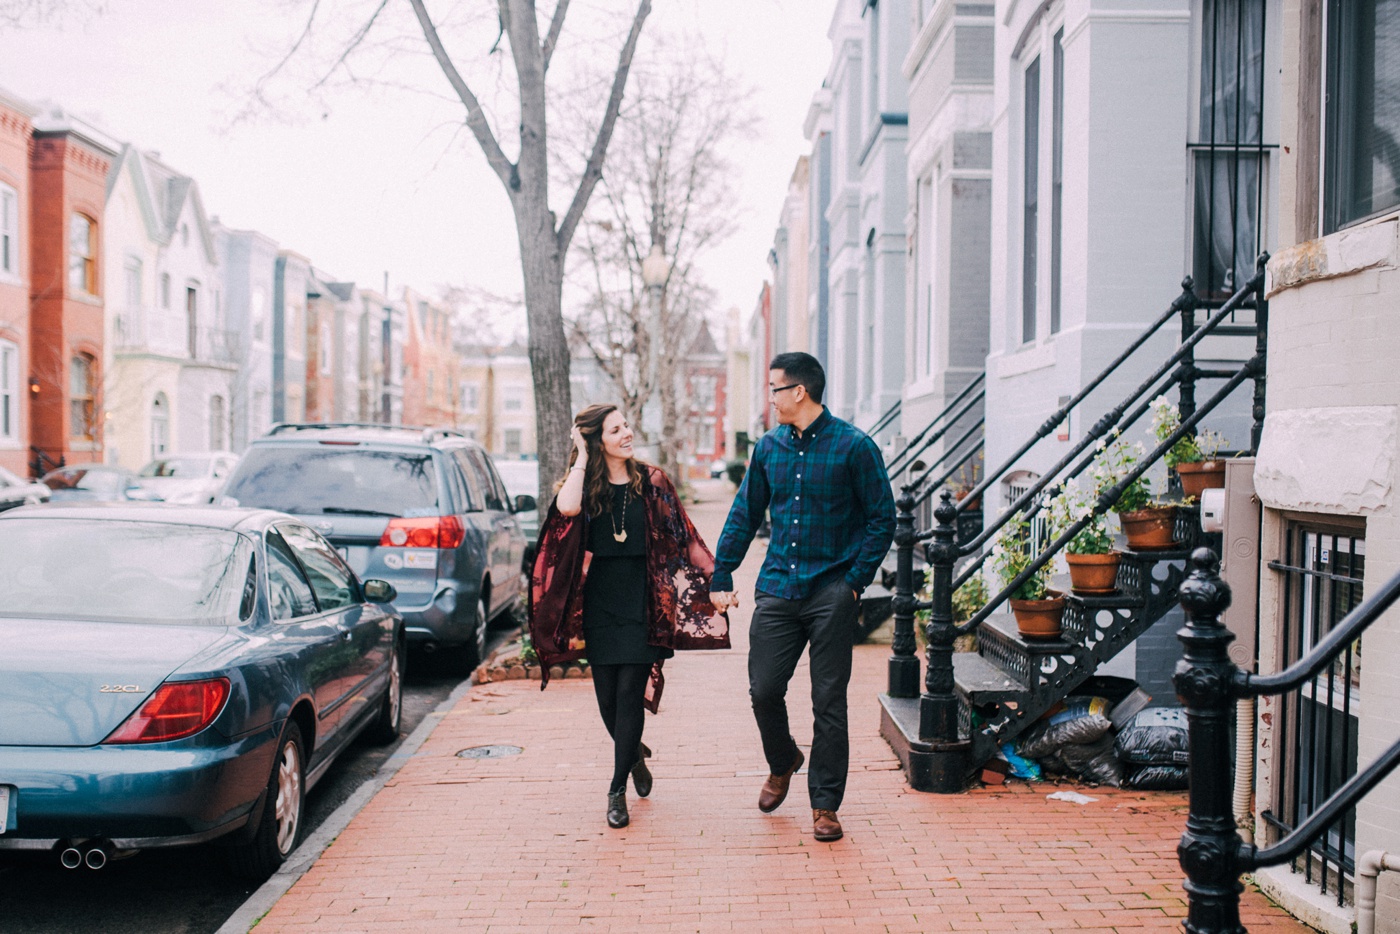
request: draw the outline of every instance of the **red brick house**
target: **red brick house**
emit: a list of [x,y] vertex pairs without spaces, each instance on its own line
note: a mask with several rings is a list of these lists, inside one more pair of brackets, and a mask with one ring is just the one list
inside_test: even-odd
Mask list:
[[29,275],[29,234],[30,190],[29,156],[35,108],[0,91],[0,466],[22,476],[27,475],[31,425],[29,377],[30,334]]
[[457,427],[461,413],[459,395],[461,368],[454,349],[450,310],[405,287],[403,295],[408,325],[403,354],[404,367],[403,416],[405,424],[432,427]]
[[30,384],[32,467],[40,473],[58,462],[79,463],[103,459],[103,409],[101,397],[104,328],[103,269],[101,225],[103,219],[107,173],[118,148],[99,132],[55,110],[35,118],[30,153]]
[[683,362],[685,393],[682,403],[686,408],[683,414],[685,422],[690,428],[686,449],[692,477],[708,477],[711,462],[725,456],[725,427],[727,376],[727,359],[717,346],[707,323],[703,322]]

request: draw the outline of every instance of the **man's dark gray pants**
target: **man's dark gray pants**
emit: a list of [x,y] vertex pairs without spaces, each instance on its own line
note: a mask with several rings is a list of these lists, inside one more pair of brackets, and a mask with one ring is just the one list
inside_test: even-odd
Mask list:
[[849,764],[847,689],[852,669],[854,620],[859,608],[851,587],[841,578],[803,600],[789,600],[760,592],[755,595],[755,608],[751,621],[748,664],[751,700],[770,771],[779,775],[790,769],[798,751],[790,731],[786,699],[787,688],[805,646],[809,644],[814,736],[809,764],[808,785],[812,808],[838,811],[843,799]]

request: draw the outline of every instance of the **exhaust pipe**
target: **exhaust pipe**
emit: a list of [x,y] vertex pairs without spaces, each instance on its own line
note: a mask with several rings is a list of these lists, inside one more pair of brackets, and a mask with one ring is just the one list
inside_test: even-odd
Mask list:
[[66,869],[73,870],[78,869],[83,863],[83,855],[77,847],[71,846],[65,848],[60,852],[59,857],[61,865]]
[[108,852],[105,844],[97,844],[88,849],[84,857],[84,862],[89,869],[96,870],[102,869],[108,863]]

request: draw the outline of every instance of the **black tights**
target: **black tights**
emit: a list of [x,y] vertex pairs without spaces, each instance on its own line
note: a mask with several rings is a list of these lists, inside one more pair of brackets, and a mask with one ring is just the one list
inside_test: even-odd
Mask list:
[[625,790],[627,777],[639,758],[644,725],[644,696],[652,666],[643,664],[625,664],[621,665],[592,665],[592,677],[601,716],[608,731],[614,742],[614,771],[609,792],[614,794]]

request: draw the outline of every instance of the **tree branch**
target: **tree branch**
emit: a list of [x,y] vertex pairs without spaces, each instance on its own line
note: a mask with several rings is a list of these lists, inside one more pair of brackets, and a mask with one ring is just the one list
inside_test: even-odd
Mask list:
[[[621,104],[625,87],[641,28],[651,9],[650,0],[640,0],[628,37],[620,53],[609,99],[594,142],[593,148],[572,202],[558,230],[558,246],[561,253],[567,250],[595,185],[601,176],[604,159]],[[416,6],[422,0],[413,0]]]
[[491,166],[513,200],[518,187],[516,168],[501,149],[488,123],[478,100],[458,71],[446,51],[422,0],[410,0],[424,35],[441,69],[467,111],[467,125],[471,129]]
[[367,22],[360,28],[334,64],[326,72],[321,79],[313,85],[313,89],[322,87],[331,77],[337,68],[346,63],[349,56],[363,41],[390,0],[380,0],[379,4]]
[[547,72],[560,35],[567,10],[570,0],[558,0],[556,7],[553,14],[548,32],[542,46],[543,69]]

